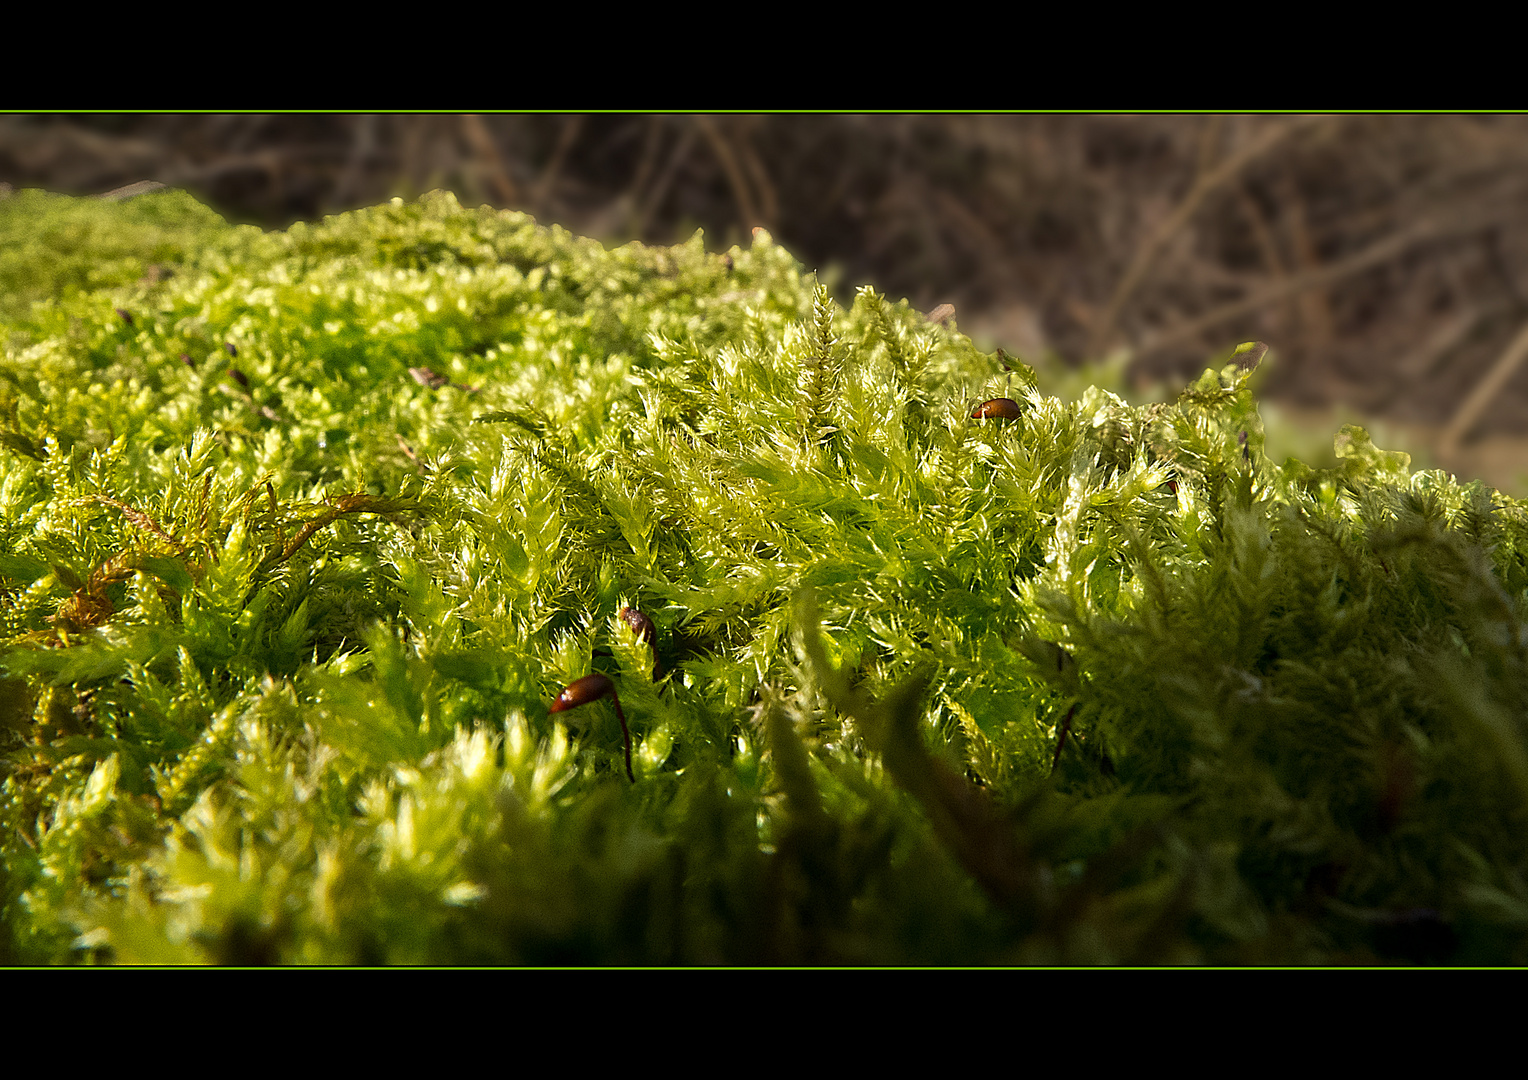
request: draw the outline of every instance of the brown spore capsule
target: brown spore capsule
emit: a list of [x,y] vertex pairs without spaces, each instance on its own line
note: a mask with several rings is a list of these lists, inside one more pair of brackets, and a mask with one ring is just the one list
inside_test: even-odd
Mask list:
[[564,687],[548,711],[555,713],[589,703],[611,694],[614,689],[612,681],[606,675],[595,673],[578,679]]
[[580,706],[607,696],[612,699],[622,729],[625,755],[625,765],[629,780],[634,784],[634,775],[631,762],[631,739],[628,725],[613,683],[606,675],[593,673],[574,681],[563,688],[549,709],[549,713],[556,713]]
[[652,678],[659,679],[661,670],[656,651],[656,627],[650,617],[638,610],[624,606],[617,614],[625,622],[639,640],[647,643],[652,651],[654,664]]
[[1021,409],[1017,402],[1009,398],[996,398],[987,401],[976,407],[971,415],[971,419],[1018,419],[1021,415]]
[[640,640],[650,643],[655,639],[655,626],[650,617],[635,609],[628,607],[623,607],[618,614]]

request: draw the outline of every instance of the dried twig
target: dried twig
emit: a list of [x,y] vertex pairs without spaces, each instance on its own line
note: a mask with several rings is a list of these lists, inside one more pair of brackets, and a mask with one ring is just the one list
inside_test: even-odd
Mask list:
[[1438,454],[1446,460],[1458,454],[1464,440],[1484,412],[1496,399],[1528,355],[1528,321],[1524,321],[1518,333],[1486,374],[1456,411],[1439,438]]
[[737,203],[742,229],[748,229],[761,225],[750,189],[742,169],[728,141],[711,117],[704,115],[695,115],[693,122],[710,144],[713,152],[727,177]]
[[1443,223],[1424,221],[1404,231],[1394,234],[1346,258],[1312,271],[1287,278],[1245,297],[1222,305],[1197,317],[1182,322],[1157,335],[1137,353],[1136,359],[1178,343],[1190,340],[1218,324],[1260,309],[1274,302],[1309,289],[1326,286],[1391,260],[1424,242],[1478,230],[1480,223],[1471,221]]
[[94,197],[104,200],[116,202],[123,202],[136,196],[166,189],[166,184],[151,180],[144,180],[122,186]]
[[357,118],[347,163],[335,191],[335,200],[342,204],[348,204],[361,189],[365,170],[376,150],[379,119],[375,114],[366,114]]
[[758,197],[758,211],[762,224],[768,228],[776,227],[779,219],[779,202],[777,193],[767,170],[754,150],[748,137],[748,129],[744,128],[737,132],[737,148]]
[[578,136],[584,121],[583,115],[571,115],[564,119],[558,134],[558,140],[550,157],[543,170],[531,195],[530,205],[533,213],[539,216],[545,214],[560,172],[568,155]]
[[695,142],[696,132],[692,125],[686,125],[681,131],[679,139],[663,169],[654,180],[650,189],[640,197],[638,213],[633,225],[633,232],[638,236],[645,235],[649,224],[657,215],[679,170],[683,167]]
[[1429,376],[1448,354],[1466,340],[1490,313],[1474,306],[1469,306],[1460,311],[1437,328],[1420,344],[1396,363],[1396,372],[1408,381]]
[[[1291,246],[1301,273],[1309,274],[1319,270],[1322,262],[1307,220],[1304,197],[1290,175],[1285,172],[1283,207]],[[1328,344],[1333,337],[1333,320],[1328,299],[1323,289],[1318,286],[1303,291],[1298,297],[1303,330],[1309,342],[1319,347]]]
[[487,175],[494,198],[500,207],[512,207],[519,203],[518,189],[510,178],[493,138],[482,118],[476,114],[467,114],[462,117],[462,129],[464,135],[479,159],[482,169]]

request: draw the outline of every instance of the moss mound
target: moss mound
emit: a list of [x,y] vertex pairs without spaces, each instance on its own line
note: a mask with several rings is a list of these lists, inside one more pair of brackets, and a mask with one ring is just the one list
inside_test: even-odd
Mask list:
[[1410,464],[1345,428],[1331,469],[1267,460],[1252,388],[1257,350],[1234,353],[1168,405],[1134,407],[1101,390],[1068,404],[1037,393],[1031,371],[864,287],[845,311],[764,233],[747,249],[604,247],[514,213],[466,210],[441,193],[272,233],[228,226],[183,195],[161,191],[119,204],[25,193],[0,203],[0,444],[1,960],[11,963],[689,964],[1528,963],[1528,642],[1522,622],[1528,518],[1517,501]]

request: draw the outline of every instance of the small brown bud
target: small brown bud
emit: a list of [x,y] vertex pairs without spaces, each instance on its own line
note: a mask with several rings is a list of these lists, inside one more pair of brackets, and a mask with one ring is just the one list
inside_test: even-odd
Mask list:
[[985,419],[989,418],[1004,419],[1017,419],[1022,415],[1020,407],[1015,400],[1007,398],[999,398],[986,401],[977,407],[971,415],[971,419]]
[[656,649],[656,627],[649,616],[633,608],[623,607],[617,614],[625,622],[639,640],[648,643],[653,653],[654,664],[652,678],[659,679],[661,669],[658,661]]
[[606,675],[595,673],[581,678],[569,684],[561,692],[548,711],[555,713],[586,704],[612,694],[614,689],[612,681]]
[[612,699],[622,729],[625,755],[625,765],[629,780],[634,784],[634,775],[631,762],[631,739],[629,729],[613,682],[604,674],[592,673],[565,686],[549,709],[549,713],[556,713],[580,706],[607,696]]

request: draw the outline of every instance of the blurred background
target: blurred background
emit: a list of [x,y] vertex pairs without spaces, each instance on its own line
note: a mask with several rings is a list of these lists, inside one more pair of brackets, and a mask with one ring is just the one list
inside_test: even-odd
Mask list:
[[985,348],[1001,347],[1036,365],[1048,390],[1065,394],[1094,381],[1137,401],[1168,395],[1239,341],[1262,339],[1273,346],[1262,390],[1272,452],[1330,457],[1332,433],[1340,422],[1365,423],[1382,447],[1409,450],[1417,467],[1438,465],[1524,496],[1528,488],[1528,246],[1528,116],[1380,115],[250,115],[33,114],[0,116],[0,185],[94,195],[147,179],[188,190],[232,220],[273,228],[444,187],[466,204],[517,209],[605,242],[677,243],[703,228],[709,249],[724,250],[763,226],[846,302],[863,282],[925,311],[951,303],[955,324]]

